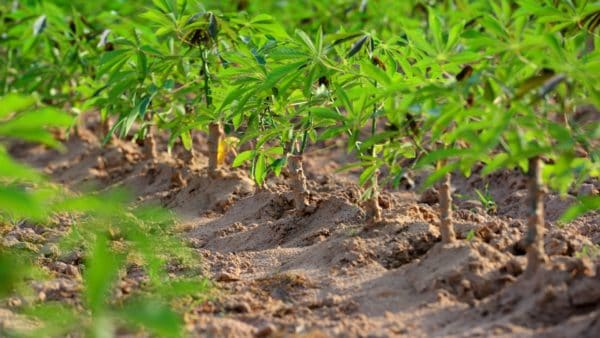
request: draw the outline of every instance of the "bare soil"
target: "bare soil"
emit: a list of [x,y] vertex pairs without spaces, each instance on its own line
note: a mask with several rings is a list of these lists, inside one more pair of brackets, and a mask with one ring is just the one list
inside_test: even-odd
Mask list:
[[[257,191],[244,169],[222,171],[220,177],[208,177],[206,139],[196,136],[195,156],[191,161],[177,146],[171,155],[159,147],[156,158],[146,158],[143,147],[117,139],[102,148],[96,130],[90,127],[69,138],[63,153],[36,146],[17,144],[10,149],[13,155],[43,170],[55,180],[77,191],[87,187],[126,187],[134,193],[139,203],[159,203],[180,215],[181,242],[196,249],[208,275],[215,280],[220,291],[216,297],[195,306],[184,316],[191,336],[228,337],[421,337],[439,336],[466,337],[492,336],[597,337],[600,333],[600,260],[578,255],[585,247],[600,244],[600,213],[588,214],[569,224],[558,226],[556,220],[578,193],[598,193],[598,181],[586,182],[581,191],[564,198],[550,194],[545,198],[547,227],[545,246],[552,260],[534,279],[526,280],[521,275],[525,265],[524,237],[526,208],[525,177],[518,172],[504,171],[485,178],[476,173],[470,178],[453,177],[455,204],[454,216],[458,242],[447,246],[440,243],[438,205],[434,194],[388,190],[382,192],[383,222],[368,227],[353,174],[336,174],[335,170],[347,159],[342,147],[334,144],[309,152],[305,163],[311,207],[303,214],[296,213],[285,175],[269,180],[265,189]],[[56,300],[78,304],[81,258],[74,252],[53,257],[51,243],[57,238],[56,230],[22,225],[4,235],[3,240],[39,251],[46,257],[45,266],[55,274],[56,280],[39,285],[40,301]],[[483,191],[487,187],[497,205],[496,215],[489,215],[475,196],[475,187]],[[16,304],[0,304],[0,325],[24,325],[10,309]],[[124,293],[143,282],[143,276],[118,286]]]

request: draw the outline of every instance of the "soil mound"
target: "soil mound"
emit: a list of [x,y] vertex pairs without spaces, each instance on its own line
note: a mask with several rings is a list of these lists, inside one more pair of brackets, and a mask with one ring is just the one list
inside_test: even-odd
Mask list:
[[[524,180],[517,172],[503,172],[486,178],[475,173],[470,179],[454,178],[456,200],[455,221],[458,242],[447,246],[440,243],[436,200],[408,191],[384,191],[381,201],[384,209],[384,221],[367,228],[360,202],[360,190],[347,178],[334,173],[344,153],[333,145],[323,148],[306,165],[311,206],[304,214],[297,213],[284,176],[269,180],[265,189],[257,192],[244,171],[224,171],[217,178],[206,175],[203,144],[198,144],[194,158],[179,150],[170,153],[160,148],[156,157],[147,159],[142,147],[134,143],[115,139],[103,147],[94,130],[83,129],[66,141],[66,151],[61,153],[38,146],[14,144],[10,152],[75,190],[124,186],[136,196],[139,203],[161,204],[181,216],[182,243],[195,247],[221,291],[217,298],[199,304],[184,317],[193,336],[246,337],[318,337],[516,336],[591,337],[600,330],[600,277],[598,261],[583,257],[587,249],[600,242],[600,213],[588,214],[572,223],[557,227],[556,220],[579,191],[564,198],[554,195],[546,196],[548,230],[544,245],[552,260],[534,279],[525,279],[522,274],[525,264],[523,237],[525,227]],[[69,258],[64,255],[54,255],[48,244],[62,233],[21,225],[4,236],[4,244],[25,246],[44,255],[45,264],[58,278],[38,287],[48,298],[68,302],[78,299],[81,257]],[[496,210],[486,209],[475,197],[474,188],[487,191],[494,199]],[[14,319],[12,312],[0,308],[0,326]],[[587,182],[585,189],[598,189],[598,182]]]

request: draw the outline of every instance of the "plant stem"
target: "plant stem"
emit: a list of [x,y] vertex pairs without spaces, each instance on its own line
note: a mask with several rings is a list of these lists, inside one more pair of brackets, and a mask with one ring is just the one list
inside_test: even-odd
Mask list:
[[291,188],[294,195],[294,204],[296,211],[300,213],[304,212],[307,206],[308,193],[305,174],[303,170],[302,155],[290,154],[288,160],[288,165],[291,175]]
[[440,211],[440,230],[442,239],[442,243],[446,244],[456,242],[456,237],[453,226],[452,219],[452,207],[451,184],[451,173],[446,173],[444,180],[440,187],[439,195]]
[[202,71],[204,78],[204,91],[206,103],[206,107],[210,107],[212,103],[212,97],[210,87],[210,75],[209,71],[208,62],[205,55],[204,54],[204,50],[200,50],[200,54],[202,61]]
[[[209,137],[208,141],[209,151],[209,160],[208,171],[210,176],[214,177],[218,174],[220,148],[223,136],[223,128],[219,122],[214,122],[209,125]],[[201,49],[200,54],[202,61],[202,73],[204,77],[204,93],[207,109],[212,105],[212,99],[210,87],[210,77],[208,63],[205,53],[205,50]]]
[[371,226],[381,221],[382,219],[382,213],[381,208],[379,204],[379,195],[378,178],[379,170],[376,170],[372,177],[370,181],[372,191],[370,197],[366,203],[366,213],[368,226]]
[[[378,180],[379,170],[375,170],[374,174],[370,181],[371,195],[368,201],[366,206],[367,220],[369,226],[376,224],[382,220],[382,213],[381,208],[379,204],[379,191]],[[375,116],[377,109],[376,103],[373,106],[373,111],[371,119],[371,136],[374,136],[376,131],[376,118]],[[371,156],[376,157],[375,147],[373,145],[369,150]],[[377,82],[374,82],[374,86],[377,86]]]
[[149,126],[148,129],[146,137],[144,141],[144,148],[145,154],[148,159],[153,159],[157,157],[156,142],[153,134],[153,130],[152,126]]
[[529,159],[528,180],[529,200],[530,208],[528,218],[528,230],[526,239],[527,247],[527,266],[525,272],[525,276],[530,277],[534,275],[541,265],[547,262],[547,257],[545,253],[543,240],[544,232],[544,206],[543,202],[544,190],[541,174],[542,170],[542,163],[540,158],[537,156]]

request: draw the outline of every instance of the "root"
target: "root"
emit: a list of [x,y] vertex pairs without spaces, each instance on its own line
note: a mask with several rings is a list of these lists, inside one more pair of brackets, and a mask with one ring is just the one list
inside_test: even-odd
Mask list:
[[526,236],[527,250],[527,265],[524,276],[529,278],[533,276],[540,266],[546,263],[548,259],[545,253],[543,240],[544,232],[544,206],[543,202],[544,190],[541,176],[542,164],[540,157],[534,157],[529,160],[528,181],[529,198],[530,209],[528,217],[528,231]]
[[440,187],[439,193],[440,213],[440,230],[442,239],[442,243],[446,244],[448,243],[452,243],[456,241],[456,237],[453,226],[452,213],[451,179],[451,174],[447,173],[445,177],[444,181]]
[[294,204],[295,208],[298,212],[302,212],[308,207],[308,201],[307,203],[309,193],[307,189],[306,178],[303,171],[302,156],[300,155],[290,155],[288,160],[288,164],[290,171],[291,177],[291,181],[290,185],[294,194]]

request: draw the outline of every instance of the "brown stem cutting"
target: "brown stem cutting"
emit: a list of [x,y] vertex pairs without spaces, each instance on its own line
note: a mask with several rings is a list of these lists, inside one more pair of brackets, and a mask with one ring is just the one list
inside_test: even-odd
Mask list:
[[446,173],[444,180],[440,187],[439,193],[440,215],[440,230],[443,244],[451,243],[456,241],[456,237],[453,226],[452,219],[452,207],[451,184],[451,173]]
[[377,177],[379,172],[377,170],[371,180],[371,184],[372,192],[370,198],[366,202],[366,214],[367,218],[368,226],[371,226],[381,221],[382,219],[382,213],[381,208],[379,204],[379,196],[378,181]]
[[144,141],[144,150],[146,157],[146,158],[153,159],[157,157],[156,143],[153,132],[152,127],[149,127],[148,132]]
[[302,212],[306,209],[307,205],[308,193],[306,181],[306,178],[304,174],[302,160],[302,155],[290,155],[288,159],[288,166],[290,171],[291,177],[291,186],[294,196],[294,206],[298,212]]
[[542,161],[538,156],[529,159],[528,180],[529,202],[530,206],[528,218],[528,231],[526,236],[527,250],[527,266],[525,272],[525,276],[530,277],[534,275],[541,265],[547,262],[547,257],[545,253],[543,240],[544,232],[544,206],[543,202],[544,190],[541,174],[542,168]]

